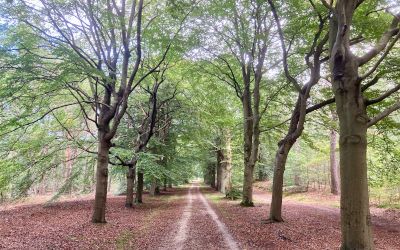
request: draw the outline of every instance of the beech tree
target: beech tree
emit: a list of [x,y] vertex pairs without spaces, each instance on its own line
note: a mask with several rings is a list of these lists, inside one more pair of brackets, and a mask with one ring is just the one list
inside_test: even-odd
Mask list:
[[393,18],[387,29],[373,47],[365,53],[355,52],[350,49],[351,38],[354,33],[354,26],[353,21],[357,11],[366,1],[352,0],[346,1],[340,0],[334,3],[323,2],[332,13],[330,29],[330,65],[332,81],[332,88],[335,95],[336,105],[340,128],[340,160],[341,182],[341,213],[342,249],[373,249],[374,247],[371,229],[371,219],[369,209],[369,202],[367,172],[367,129],[381,120],[400,107],[400,102],[397,101],[385,110],[370,119],[367,112],[368,106],[378,103],[395,94],[400,88],[399,84],[387,86],[386,90],[377,97],[372,99],[366,97],[366,91],[373,86],[378,83],[384,72],[380,71],[380,66],[400,38],[399,26],[400,18],[400,13],[393,13]]
[[[80,77],[79,81],[65,83],[81,108],[87,120],[96,124],[98,145],[97,153],[96,192],[92,222],[97,223],[106,223],[105,216],[109,157],[110,149],[113,145],[112,141],[128,106],[128,100],[130,95],[142,81],[156,70],[165,58],[170,45],[165,47],[158,63],[149,69],[142,69],[142,32],[143,0],[117,3],[113,1],[89,2],[74,1],[66,3],[44,0],[37,3],[26,1],[16,1],[12,3],[13,13],[50,47],[64,52],[62,60],[73,63],[70,70]],[[86,88],[82,83],[87,84],[90,88]]]
[[[167,157],[163,152],[162,147],[168,143],[169,136],[172,124],[173,112],[176,112],[178,108],[177,106],[172,104],[177,93],[175,88],[175,90],[171,95],[171,96],[161,101],[155,108],[158,109],[156,117],[155,115],[154,132],[154,140],[157,142],[149,148],[149,152],[159,157],[155,160],[158,167],[161,173],[165,172],[166,163]],[[141,169],[138,172],[138,181],[136,191],[136,202],[142,203],[144,173]],[[151,184],[150,193],[152,195],[159,193],[160,187],[160,183],[162,178],[159,176],[166,177],[162,174],[158,175],[152,174],[150,184]]]
[[127,159],[116,152],[111,153],[112,157],[110,161],[111,165],[127,166],[127,183],[125,207],[132,207],[133,203],[133,195],[134,183],[136,176],[136,167],[139,154],[147,150],[147,146],[155,131],[154,130],[159,121],[158,116],[158,111],[168,104],[176,95],[176,88],[170,96],[160,100],[159,93],[160,86],[166,79],[165,73],[167,69],[167,65],[165,63],[157,72],[151,75],[149,81],[153,82],[152,85],[141,86],[141,88],[146,95],[148,95],[148,101],[144,102],[140,97],[136,103],[130,102],[130,106],[123,121],[124,125],[123,131],[120,130],[118,137],[122,137],[122,139],[116,138],[116,148],[120,147],[125,151],[130,148],[131,152],[131,157]]
[[266,87],[266,79],[262,76],[267,72],[268,66],[266,62],[268,59],[274,64],[273,60],[267,58],[269,51],[272,47],[271,36],[273,23],[267,4],[259,1],[229,1],[229,3],[222,5],[216,4],[215,8],[223,13],[207,12],[207,16],[217,16],[222,24],[214,27],[214,23],[208,24],[210,36],[217,38],[218,41],[217,50],[206,45],[202,47],[213,59],[208,61],[214,68],[214,70],[205,69],[206,73],[233,88],[234,92],[241,102],[243,119],[243,156],[244,170],[242,204],[244,206],[253,206],[252,196],[254,173],[254,169],[259,157],[259,150],[261,130],[261,122],[270,107],[270,101],[275,98],[277,94],[282,88],[275,89],[271,87]]
[[[216,159],[216,178],[216,184],[215,188],[220,192],[225,194],[232,189],[232,163],[231,132],[228,130],[221,135],[222,138],[218,138],[215,149],[217,161]],[[208,184],[212,184],[213,177],[213,173],[209,173],[208,178],[211,178],[211,182]],[[214,166],[209,164],[209,171],[214,171]]]
[[311,90],[321,79],[321,64],[326,61],[324,53],[326,45],[328,41],[329,34],[327,31],[328,15],[323,15],[319,11],[314,3],[310,0],[310,6],[312,10],[312,15],[317,16],[318,27],[311,41],[311,45],[307,48],[308,52],[305,57],[305,64],[310,75],[308,82],[302,83],[291,74],[288,62],[288,52],[282,27],[278,13],[273,0],[267,0],[273,13],[277,28],[281,45],[283,56],[283,67],[286,78],[294,87],[298,94],[297,100],[293,109],[287,134],[278,144],[278,149],[276,153],[275,159],[271,206],[269,218],[270,222],[279,222],[283,221],[282,216],[282,206],[283,180],[286,162],[290,151],[296,141],[301,135],[304,129],[307,114],[333,102],[333,99],[328,100],[309,106],[309,102]]

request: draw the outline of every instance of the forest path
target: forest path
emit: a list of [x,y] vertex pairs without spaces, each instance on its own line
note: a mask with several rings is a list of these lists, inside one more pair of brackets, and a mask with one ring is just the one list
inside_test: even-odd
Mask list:
[[174,227],[170,234],[167,235],[160,249],[235,249],[233,250],[239,249],[237,244],[223,222],[221,222],[217,215],[204,196],[199,189],[199,183],[193,183],[188,190],[186,197],[186,205],[179,220]]
[[[271,193],[255,189],[254,195],[255,207],[241,207],[238,200],[229,200],[212,188],[195,183],[191,186],[171,188],[156,196],[144,195],[144,203],[128,209],[124,207],[125,196],[110,196],[107,201],[107,224],[94,224],[90,222],[93,205],[93,200],[80,198],[67,201],[63,201],[44,206],[27,204],[0,210],[0,249],[150,249],[290,249],[340,249],[340,210],[334,207],[324,206],[323,199],[317,205],[284,199],[283,212],[285,223],[266,224],[261,222],[268,217]],[[377,249],[400,249],[400,210],[380,209],[371,207],[374,241]],[[308,198],[315,197],[304,193]]]

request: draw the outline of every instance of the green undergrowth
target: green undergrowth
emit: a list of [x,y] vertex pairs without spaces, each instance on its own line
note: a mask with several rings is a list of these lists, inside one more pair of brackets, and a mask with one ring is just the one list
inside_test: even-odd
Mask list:
[[307,204],[319,205],[331,207],[335,208],[339,208],[340,206],[340,201],[339,199],[325,198],[326,197],[310,196],[309,194],[305,193],[297,193],[295,194],[285,195],[285,199],[287,200],[294,201]]
[[126,230],[120,234],[116,240],[116,247],[118,250],[127,249],[128,246],[130,241],[134,240],[134,236],[133,232]]
[[214,203],[218,203],[224,200],[226,200],[225,196],[223,195],[225,194],[217,193],[203,193],[203,194],[207,199],[208,200]]
[[380,208],[393,209],[400,209],[400,188],[398,187],[375,187],[370,189],[370,203],[375,206]]
[[400,209],[400,204],[386,203],[382,204],[377,205],[378,208],[393,209]]

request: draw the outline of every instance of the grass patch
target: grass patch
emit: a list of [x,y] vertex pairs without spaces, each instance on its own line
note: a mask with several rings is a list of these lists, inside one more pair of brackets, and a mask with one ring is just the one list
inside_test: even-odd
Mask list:
[[370,203],[374,205],[379,208],[392,209],[400,209],[400,188],[398,187],[373,187],[375,188],[370,188]]
[[205,195],[207,199],[214,203],[218,203],[222,201],[222,200],[226,200],[224,195],[219,193],[203,193],[203,195]]
[[130,240],[133,240],[133,236],[134,236],[132,232],[127,230],[123,232],[122,232],[115,241],[116,241],[116,248],[119,250],[126,249],[128,247]]
[[295,193],[297,194],[284,195],[285,199],[293,201],[295,201],[306,204],[321,205],[331,207],[338,208],[340,207],[340,203],[339,198],[332,197],[331,195],[327,194],[319,194],[299,193]]
[[388,203],[384,203],[386,204],[380,204],[377,206],[378,208],[393,209],[400,209],[400,204]]
[[183,199],[186,197],[184,196],[173,195],[170,195],[162,197],[162,200],[164,200],[168,202],[172,201],[181,200],[179,199]]

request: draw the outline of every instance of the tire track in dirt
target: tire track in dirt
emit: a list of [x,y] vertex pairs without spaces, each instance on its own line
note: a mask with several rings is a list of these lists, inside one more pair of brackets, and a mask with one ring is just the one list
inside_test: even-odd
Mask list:
[[192,186],[188,189],[188,193],[187,197],[188,203],[185,208],[181,219],[179,223],[179,230],[174,239],[174,245],[173,249],[176,249],[181,250],[185,241],[186,241],[187,237],[188,223],[190,219],[192,212],[192,204],[193,200],[191,192]]
[[205,207],[208,213],[217,225],[220,232],[223,236],[225,243],[229,248],[230,249],[234,250],[238,250],[239,249],[237,244],[228,230],[224,223],[221,222],[218,217],[214,210],[211,207],[206,199],[202,193],[198,191],[198,186],[197,188],[198,196]]
[[191,191],[193,186],[193,185],[188,189],[187,200],[187,204],[184,209],[182,213],[182,216],[177,225],[177,231],[173,230],[173,235],[175,232],[175,237],[168,237],[164,239],[164,242],[159,249],[174,249],[181,250],[187,238],[188,226],[188,224],[192,214],[192,207],[193,199]]
[[209,204],[203,194],[199,191],[199,187],[197,183],[194,183],[189,189],[186,197],[187,203],[178,222],[174,226],[175,230],[168,234],[164,240],[164,244],[158,249],[231,249],[235,250],[239,249],[238,245],[228,230],[224,223],[220,221],[216,213]]

